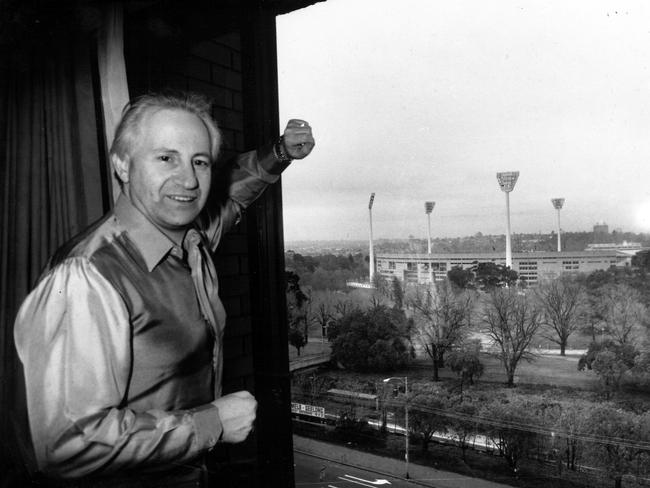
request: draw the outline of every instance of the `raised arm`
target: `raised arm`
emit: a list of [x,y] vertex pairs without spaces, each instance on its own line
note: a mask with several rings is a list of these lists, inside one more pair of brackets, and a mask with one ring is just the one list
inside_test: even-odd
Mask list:
[[218,174],[211,197],[202,216],[202,225],[213,249],[218,245],[222,235],[238,222],[241,216],[241,212],[255,201],[269,185],[275,183],[281,174],[293,160],[306,158],[311,152],[315,144],[312,129],[306,121],[292,118],[288,123],[282,136],[276,143],[239,155],[226,167],[226,171]]

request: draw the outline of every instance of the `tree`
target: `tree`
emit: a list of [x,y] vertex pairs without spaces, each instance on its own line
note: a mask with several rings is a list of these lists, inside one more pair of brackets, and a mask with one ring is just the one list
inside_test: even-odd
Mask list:
[[423,285],[416,287],[408,300],[408,305],[413,311],[416,337],[432,360],[433,374],[433,381],[439,381],[439,368],[444,366],[444,354],[453,347],[462,343],[465,337],[473,306],[473,297],[467,292],[456,294],[448,282],[444,282],[438,285]]
[[477,432],[476,419],[478,411],[477,405],[468,399],[463,399],[460,404],[455,405],[453,408],[454,415],[449,419],[449,428],[455,437],[462,452],[462,460],[467,463],[466,457],[466,453],[470,446],[470,440],[474,438]]
[[429,444],[435,433],[440,434],[446,432],[448,423],[444,413],[448,405],[446,394],[438,386],[427,383],[428,384],[415,384],[409,393],[409,431],[420,439],[422,452],[427,452]]
[[585,299],[585,306],[581,310],[579,320],[581,323],[580,330],[584,333],[590,335],[594,344],[597,340],[597,334],[604,335],[604,327],[603,323],[604,309],[600,290],[587,289]]
[[623,376],[630,368],[624,361],[613,352],[605,349],[597,354],[592,364],[592,368],[598,375],[601,381],[602,386],[606,394],[608,400],[613,392],[619,389],[621,380]]
[[610,339],[606,339],[602,341],[590,343],[586,353],[582,355],[577,366],[579,371],[586,369],[590,370],[593,369],[593,363],[600,353],[606,351],[612,352],[616,358],[624,363],[628,369],[633,367],[635,364],[635,359],[639,353],[633,345],[628,344],[622,345]]
[[617,342],[622,345],[627,344],[634,343],[646,329],[648,310],[642,302],[639,292],[626,284],[618,284],[605,287],[602,294],[603,306],[603,321],[607,333]]
[[634,266],[647,271],[650,271],[650,250],[644,250],[636,253],[632,258],[631,262],[632,266]]
[[536,287],[536,294],[542,306],[544,324],[549,328],[551,333],[545,336],[549,340],[558,344],[560,348],[560,355],[564,357],[569,337],[579,328],[581,315],[585,298],[581,285],[569,276],[562,276],[559,278],[541,283]]
[[296,373],[291,382],[298,387],[304,396],[308,398],[308,402],[313,405],[322,394],[329,389],[334,387],[335,382],[332,378],[326,375],[317,375],[313,373]]
[[478,262],[472,266],[471,270],[475,277],[476,286],[481,290],[487,291],[502,287],[510,287],[516,284],[518,277],[518,273],[506,266],[490,262]]
[[462,266],[454,266],[447,272],[447,277],[450,282],[459,289],[473,289],[474,285],[475,277],[473,272],[469,269],[463,269]]
[[341,318],[330,330],[330,340],[332,344],[331,358],[345,367],[355,371],[374,371],[381,372],[390,371],[407,365],[413,354],[412,349],[409,344],[410,338],[410,324],[402,311],[392,309],[380,304],[378,304],[367,311],[355,310]]
[[304,330],[300,324],[290,323],[289,326],[288,339],[290,344],[295,347],[297,351],[297,355],[300,356],[302,348],[307,344],[307,340],[304,334]]
[[505,369],[507,377],[507,385],[510,387],[514,386],[514,377],[517,365],[522,359],[531,360],[535,357],[529,351],[530,344],[541,324],[541,314],[534,301],[522,292],[518,292],[510,288],[497,288],[487,295],[484,306],[483,322],[485,326],[484,331],[494,342],[498,350],[497,355]]
[[323,337],[327,337],[327,330],[334,318],[334,307],[333,302],[335,299],[335,293],[328,290],[326,291],[317,291],[312,294],[311,317],[310,316],[311,322],[319,326],[319,330]]
[[578,403],[574,401],[563,406],[556,423],[556,427],[558,431],[562,432],[565,440],[565,461],[567,469],[575,471],[584,445],[581,439],[589,427],[587,411],[589,407],[586,403],[582,402]]
[[394,276],[391,282],[391,297],[395,308],[400,309],[400,310],[404,308],[404,291],[400,282],[398,278]]
[[536,424],[536,419],[533,413],[535,409],[527,402],[515,397],[506,402],[497,399],[486,404],[480,411],[480,418],[490,420],[484,427],[489,438],[496,446],[499,452],[505,459],[512,471],[516,473],[521,459],[528,456],[536,442],[537,435],[529,431],[524,427]]
[[598,405],[591,410],[588,419],[588,424],[590,428],[590,433],[596,440],[588,444],[586,450],[591,465],[603,467],[605,472],[613,479],[615,488],[621,488],[623,476],[633,471],[635,466],[635,460],[644,450],[636,446],[635,440],[644,440],[638,436],[648,436],[644,432],[639,432],[640,420],[635,414],[607,405]]
[[[289,341],[297,350],[299,356],[300,354],[300,349],[305,346],[308,340],[309,316],[309,296],[300,288],[300,278],[295,272],[287,271],[286,276],[287,290],[286,290],[289,333]],[[300,334],[304,337],[301,339],[297,336]]]
[[468,345],[453,351],[448,355],[447,363],[452,371],[456,373],[460,379],[460,389],[462,394],[464,383],[473,384],[475,378],[479,378],[483,373],[484,367],[479,358],[480,342],[478,346],[472,345]]

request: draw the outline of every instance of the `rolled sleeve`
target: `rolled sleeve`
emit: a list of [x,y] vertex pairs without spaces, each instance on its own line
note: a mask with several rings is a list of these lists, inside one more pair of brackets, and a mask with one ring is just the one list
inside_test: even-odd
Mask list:
[[196,439],[197,447],[201,450],[213,448],[220,439],[222,434],[222,425],[218,413],[218,409],[212,404],[208,404],[191,410],[192,417],[196,434]]

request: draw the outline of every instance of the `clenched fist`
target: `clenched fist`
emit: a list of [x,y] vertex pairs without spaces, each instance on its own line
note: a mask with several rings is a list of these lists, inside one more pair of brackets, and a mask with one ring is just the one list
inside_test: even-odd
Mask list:
[[252,430],[253,424],[256,417],[257,402],[251,393],[244,391],[239,391],[234,393],[226,395],[211,403],[217,407],[223,430],[222,439],[223,442],[236,443],[244,441]]

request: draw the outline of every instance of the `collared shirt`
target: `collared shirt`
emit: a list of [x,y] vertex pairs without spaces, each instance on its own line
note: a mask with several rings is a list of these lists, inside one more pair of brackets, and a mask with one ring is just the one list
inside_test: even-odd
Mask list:
[[[186,463],[196,458],[199,453],[215,445],[222,432],[216,407],[210,403],[215,398],[214,377],[220,375],[221,358],[213,358],[213,351],[220,352],[220,342],[201,314],[188,265],[183,258],[183,252],[122,195],[110,214],[62,247],[54,256],[37,285],[23,303],[17,317],[14,331],[17,350],[25,369],[28,410],[33,445],[39,469],[50,477],[78,477],[136,469],[156,469]],[[285,169],[267,152],[241,154],[228,175],[227,199],[212,201],[197,226],[205,242],[215,249],[224,233],[238,220],[240,213]],[[218,317],[218,329],[222,331],[226,313]]]

